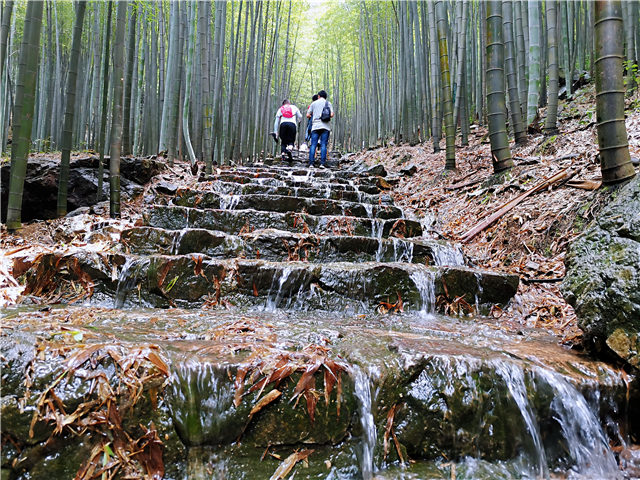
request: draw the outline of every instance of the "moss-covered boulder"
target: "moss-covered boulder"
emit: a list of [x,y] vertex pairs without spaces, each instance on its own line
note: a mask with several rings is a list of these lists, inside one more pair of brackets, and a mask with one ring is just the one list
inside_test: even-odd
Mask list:
[[599,216],[595,224],[573,243],[565,260],[567,272],[561,287],[564,296],[574,308],[578,317],[578,324],[583,330],[588,341],[598,350],[609,349],[635,367],[640,367],[640,359],[638,337],[640,330],[640,176],[619,189],[614,200]]

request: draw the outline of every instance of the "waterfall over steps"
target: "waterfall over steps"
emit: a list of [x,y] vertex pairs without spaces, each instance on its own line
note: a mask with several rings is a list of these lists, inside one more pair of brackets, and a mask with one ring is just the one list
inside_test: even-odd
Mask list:
[[[623,478],[614,452],[632,442],[631,434],[640,423],[632,406],[640,400],[634,376],[570,351],[539,335],[511,335],[479,315],[495,305],[505,306],[517,291],[519,277],[469,267],[460,247],[423,235],[422,225],[396,205],[375,176],[342,169],[317,170],[279,165],[226,168],[146,208],[143,225],[121,232],[121,249],[102,255],[77,256],[78,265],[93,279],[96,294],[85,305],[94,309],[89,339],[107,345],[124,343],[131,349],[151,345],[166,364],[167,377],[139,394],[148,401],[144,427],[151,418],[162,432],[167,478],[212,479],[268,479],[287,461],[294,463],[287,477],[339,479],[433,478],[482,479]],[[84,403],[84,391],[63,378],[55,393],[66,401]],[[442,306],[461,299],[476,310],[451,317],[442,316]],[[107,376],[115,375],[114,365],[96,366]],[[44,361],[35,360],[37,373],[45,370]]]

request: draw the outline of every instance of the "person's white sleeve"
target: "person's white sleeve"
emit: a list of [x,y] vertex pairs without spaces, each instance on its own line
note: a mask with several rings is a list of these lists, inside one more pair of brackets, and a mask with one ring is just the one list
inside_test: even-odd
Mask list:
[[302,119],[302,114],[300,110],[296,107],[296,113],[297,123],[300,123]]
[[278,112],[277,112],[274,124],[274,129],[273,131],[277,134],[280,121],[281,113],[280,109],[278,109]]

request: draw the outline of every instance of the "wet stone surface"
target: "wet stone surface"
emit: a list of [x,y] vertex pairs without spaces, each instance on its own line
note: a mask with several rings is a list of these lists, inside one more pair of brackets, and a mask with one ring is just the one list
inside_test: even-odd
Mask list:
[[565,261],[567,272],[561,288],[564,296],[575,309],[580,327],[591,340],[601,349],[606,345],[621,358],[636,367],[640,367],[640,275],[640,177],[636,177],[628,184],[620,188],[615,199],[598,217],[594,225],[590,228],[571,245]]
[[[145,200],[144,225],[123,231],[117,248],[110,252],[74,251],[66,255],[48,254],[24,267],[26,302],[69,301],[75,305],[23,307],[4,312],[2,346],[2,478],[25,480],[50,472],[49,478],[71,478],[93,451],[98,463],[104,458],[101,443],[107,437],[114,448],[130,437],[129,450],[141,449],[149,457],[154,437],[161,443],[166,479],[268,479],[283,462],[295,462],[291,475],[322,479],[421,478],[542,478],[570,471],[593,478],[622,478],[609,444],[621,445],[640,425],[636,404],[640,399],[636,377],[562,348],[535,332],[505,334],[495,320],[480,316],[496,305],[506,305],[517,291],[519,277],[469,268],[459,247],[424,237],[420,221],[406,217],[385,192],[393,182],[381,168],[310,170],[297,166],[258,166],[218,169],[186,190],[162,182]],[[458,318],[438,316],[438,305],[464,302],[468,310]],[[74,285],[75,298],[55,296],[57,285]],[[627,449],[623,460],[631,471],[636,463],[633,449]],[[83,431],[88,419],[101,420]]]

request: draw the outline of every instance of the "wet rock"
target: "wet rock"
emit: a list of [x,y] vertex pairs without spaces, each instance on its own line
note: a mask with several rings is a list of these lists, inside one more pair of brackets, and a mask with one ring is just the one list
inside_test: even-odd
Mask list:
[[[24,186],[22,217],[23,222],[35,219],[48,219],[57,218],[56,206],[57,204],[59,161],[40,158],[29,158]],[[84,159],[79,162],[71,162],[69,174],[68,199],[68,211],[73,211],[79,208],[95,205],[98,181],[97,159],[94,166],[82,166],[88,164],[93,165],[93,161]],[[9,191],[10,164],[5,164],[0,169],[1,181],[2,221],[6,221],[6,208]],[[123,175],[121,179],[121,193],[124,199],[131,199],[142,193],[142,187],[133,182]],[[108,168],[105,168],[103,180],[103,198],[109,198],[109,187]]]
[[631,445],[623,449],[619,456],[621,469],[630,477],[635,478],[640,478],[640,447],[633,445]]
[[640,332],[640,215],[640,176],[619,189],[616,197],[598,217],[594,225],[571,245],[565,260],[567,272],[561,287],[564,296],[574,308],[578,317],[578,324],[585,333],[586,340],[595,342],[595,346],[605,344],[620,357],[636,367],[640,366],[640,357],[638,339]]
[[412,176],[416,174],[417,172],[417,166],[414,164],[407,166],[400,169],[400,174],[406,176]]
[[397,207],[389,205],[375,205],[318,198],[308,198],[293,196],[267,195],[260,194],[238,195],[227,197],[211,192],[200,192],[196,190],[181,190],[174,200],[174,204],[180,206],[214,209],[220,208],[224,210],[251,210],[285,213],[294,212],[305,212],[311,215],[346,215],[358,217],[388,219],[402,217],[402,211]]
[[156,159],[133,157],[122,157],[120,161],[120,172],[123,177],[138,184],[143,185],[147,183],[156,175],[165,171],[167,168],[165,163]]
[[393,235],[406,238],[422,236],[422,228],[419,222],[406,219],[397,219],[379,220],[346,216],[323,215],[317,216],[293,212],[283,213],[249,210],[200,209],[176,206],[154,206],[144,214],[145,225],[171,230],[180,230],[186,228],[194,228],[215,230],[235,235],[268,228],[304,233],[343,235],[371,236],[380,228],[382,232],[382,237]]
[[91,208],[89,207],[81,207],[79,208],[68,213],[67,213],[66,217],[70,218],[82,215],[86,215],[91,213]]
[[362,171],[361,174],[372,176],[386,177],[387,176],[387,172],[383,165],[379,164],[368,168]]
[[167,181],[161,181],[154,186],[155,190],[159,193],[169,195],[174,195],[177,191],[179,186],[175,184]]

